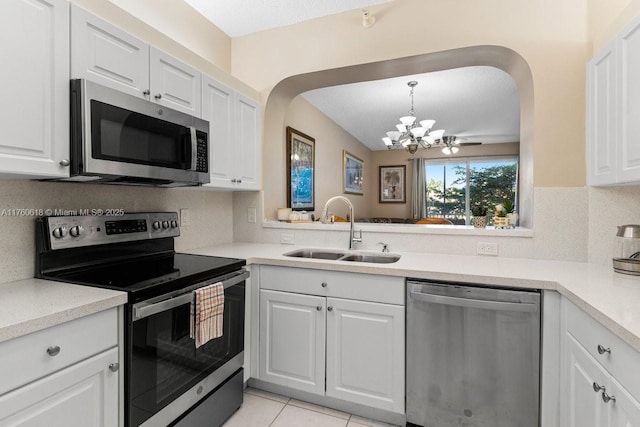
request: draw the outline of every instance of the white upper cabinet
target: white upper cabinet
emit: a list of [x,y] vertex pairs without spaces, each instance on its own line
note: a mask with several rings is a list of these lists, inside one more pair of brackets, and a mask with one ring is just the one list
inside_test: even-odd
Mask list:
[[618,105],[620,106],[619,121],[619,137],[620,150],[619,159],[620,163],[619,182],[640,182],[640,176],[640,15],[622,31],[617,40],[619,75]]
[[201,74],[198,70],[155,48],[113,25],[93,15],[80,7],[72,5],[71,78],[84,78],[126,93],[146,99],[176,110],[199,117],[201,116]]
[[72,51],[71,64],[71,78],[81,78],[93,81],[135,96],[146,97],[146,92],[149,88],[149,45],[113,25],[74,5],[71,9],[71,47]]
[[588,65],[587,74],[588,107],[587,114],[588,129],[587,133],[588,185],[596,186],[614,183],[616,179],[616,119],[617,115],[616,90],[617,84],[615,43],[611,43],[592,59]]
[[261,186],[261,112],[259,104],[255,101],[237,92],[225,85],[205,75],[203,79],[202,102],[202,118],[210,122],[209,144],[210,148],[210,169],[211,181],[203,187],[236,190],[259,190]]
[[638,16],[589,62],[587,70],[587,182],[591,186],[631,183],[640,183],[640,16]]
[[0,177],[50,178],[69,176],[68,168],[63,165],[69,159],[69,6],[65,0],[2,0],[0,4],[0,49],[2,61],[0,68],[0,79],[2,86],[0,93],[0,127],[2,131],[0,142]]
[[185,112],[197,117],[201,117],[201,73],[194,68],[187,65],[179,61],[167,54],[151,46],[150,51],[150,79],[151,95],[154,101],[173,109]]

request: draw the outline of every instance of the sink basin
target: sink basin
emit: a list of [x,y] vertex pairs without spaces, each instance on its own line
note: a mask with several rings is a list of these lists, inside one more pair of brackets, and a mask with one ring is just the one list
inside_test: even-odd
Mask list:
[[373,263],[392,263],[396,262],[400,259],[400,255],[393,254],[371,253],[348,253],[336,251],[317,249],[302,249],[283,254],[284,256],[306,258],[343,261]]
[[396,262],[400,259],[400,255],[387,255],[361,254],[351,254],[339,259],[345,261],[359,262],[374,263],[392,263]]
[[302,249],[298,250],[284,254],[284,256],[319,259],[332,260],[337,260],[347,254],[340,252],[330,251],[324,250],[306,249]]

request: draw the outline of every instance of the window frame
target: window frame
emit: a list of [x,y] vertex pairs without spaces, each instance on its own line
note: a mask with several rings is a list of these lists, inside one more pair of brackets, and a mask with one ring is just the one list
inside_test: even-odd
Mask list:
[[[442,165],[454,163],[460,164],[465,163],[466,175],[468,178],[470,171],[470,163],[473,162],[494,161],[507,160],[514,160],[517,166],[516,170],[515,187],[515,198],[514,209],[519,210],[519,199],[520,155],[497,155],[493,156],[477,156],[457,157],[453,158],[449,157],[445,158],[426,158],[422,159],[425,167],[425,180],[429,179],[426,172],[428,164],[435,165]],[[465,225],[471,225],[470,198],[470,184],[468,179],[466,179],[465,190]],[[428,203],[428,195],[425,199],[425,203]]]

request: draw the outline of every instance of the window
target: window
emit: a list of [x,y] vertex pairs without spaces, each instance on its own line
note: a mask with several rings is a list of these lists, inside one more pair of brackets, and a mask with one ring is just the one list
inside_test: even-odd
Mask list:
[[426,172],[426,202],[427,216],[445,218],[459,225],[470,224],[470,210],[473,205],[482,204],[488,208],[490,216],[496,204],[503,203],[507,200],[511,200],[516,207],[517,200],[518,158],[490,158],[439,160],[425,160]]

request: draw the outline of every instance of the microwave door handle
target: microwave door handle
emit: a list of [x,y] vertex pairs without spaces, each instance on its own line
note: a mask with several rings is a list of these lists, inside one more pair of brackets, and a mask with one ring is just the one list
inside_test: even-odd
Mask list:
[[195,127],[189,127],[190,134],[191,154],[190,165],[189,170],[194,171],[198,170],[197,169],[197,136]]
[[[136,321],[144,318],[179,306],[191,302],[194,297],[193,289],[189,292],[151,304],[143,302],[133,305],[133,320]],[[249,273],[245,271],[243,273],[222,281],[223,286],[225,289],[231,286],[233,286],[245,280],[249,277]],[[214,278],[209,284],[216,283]]]

